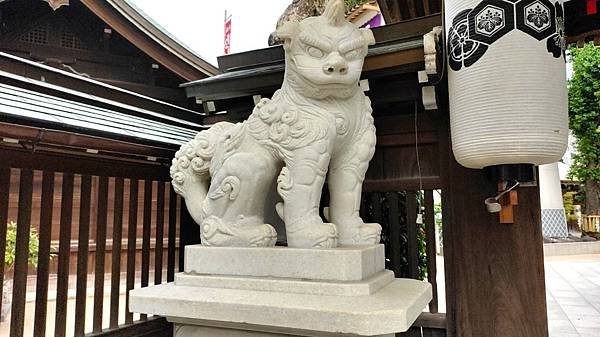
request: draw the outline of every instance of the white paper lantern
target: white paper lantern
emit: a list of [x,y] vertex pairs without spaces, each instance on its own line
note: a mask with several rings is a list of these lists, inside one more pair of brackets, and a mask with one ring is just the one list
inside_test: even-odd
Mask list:
[[559,161],[566,150],[568,131],[566,74],[564,54],[564,19],[562,3],[544,0],[446,0],[445,18],[448,61],[448,75],[450,115],[453,149],[457,161],[465,167],[476,168],[507,164],[546,164]]

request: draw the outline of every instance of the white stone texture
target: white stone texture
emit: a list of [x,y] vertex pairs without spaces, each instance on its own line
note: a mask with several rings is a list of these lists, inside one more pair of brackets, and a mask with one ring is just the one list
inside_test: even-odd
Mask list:
[[302,279],[341,281],[360,281],[372,276],[376,273],[383,271],[385,267],[384,246],[378,243],[378,245],[346,247],[331,249],[311,249],[276,247],[208,247],[200,245],[186,246],[185,251],[184,272],[194,274],[266,277],[276,277]]
[[[243,123],[218,123],[208,130],[201,132],[177,152],[171,168],[174,190],[184,198],[190,214],[200,226],[202,245],[185,248],[185,275],[177,275],[177,282],[130,290],[129,309],[134,312],[165,316],[177,325],[175,337],[223,336],[241,337],[314,336],[373,336],[388,337],[408,329],[431,299],[431,285],[422,281],[392,278],[391,272],[384,270],[385,261],[383,245],[379,245],[381,228],[378,224],[364,223],[358,214],[364,177],[375,148],[376,137],[370,101],[358,85],[367,47],[375,42],[371,30],[357,28],[345,20],[345,6],[342,0],[329,0],[322,16],[284,24],[276,32],[286,51],[286,68],[283,86],[271,99],[262,98],[257,104],[248,120]],[[277,237],[270,215],[274,210],[283,221],[289,248],[273,247]],[[330,199],[327,224],[318,215],[322,188],[327,174]]]
[[384,287],[394,280],[394,272],[385,270],[374,275],[364,280],[352,282],[318,281],[299,279],[268,278],[262,277],[219,276],[217,275],[194,275],[182,273],[175,274],[175,284],[179,286],[188,286],[210,288],[220,288],[264,291],[336,296],[367,296],[372,294]]
[[[174,337],[301,337],[305,336],[314,337],[329,337],[352,336],[357,336],[355,335],[345,335],[328,333],[308,332],[297,332],[303,334],[293,334],[288,331],[286,333],[255,331],[245,329],[243,330],[224,327],[217,327],[181,324],[175,324],[174,331]],[[394,337],[396,334],[385,334],[387,335],[374,336],[377,337]]]
[[[332,248],[338,245],[375,244],[380,241],[381,228],[378,224],[364,223],[358,214],[363,180],[375,149],[376,137],[370,101],[358,85],[368,46],[376,42],[370,29],[358,28],[345,20],[345,7],[342,0],[329,1],[322,16],[307,18],[300,22],[287,22],[278,29],[277,35],[284,43],[286,66],[283,86],[270,99],[264,98],[259,101],[247,121],[236,124],[222,122],[199,134],[176,153],[171,169],[174,190],[184,198],[190,214],[200,226],[201,244],[209,246],[273,246],[278,236],[268,216],[274,209],[284,222],[287,242],[290,247],[315,248]],[[318,212],[322,189],[327,174],[330,194],[330,223],[324,223]]]
[[354,334],[364,336],[374,336],[406,331],[431,299],[431,284],[422,281],[405,279],[396,279],[385,287],[370,296],[332,296],[260,291],[179,286],[171,283],[145,288],[130,290],[130,309],[135,312],[159,315],[177,319],[202,320],[249,324],[260,326],[345,334]]

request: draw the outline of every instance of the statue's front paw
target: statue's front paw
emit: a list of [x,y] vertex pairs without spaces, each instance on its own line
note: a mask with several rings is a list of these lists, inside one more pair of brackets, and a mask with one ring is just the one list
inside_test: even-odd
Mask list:
[[250,246],[255,247],[270,247],[274,246],[277,240],[277,233],[275,229],[271,225],[267,224],[263,224],[257,226],[255,230],[256,234],[250,240]]
[[338,225],[340,236],[340,245],[348,246],[353,245],[371,245],[380,243],[382,227],[377,223],[363,223],[361,219],[360,221],[346,222],[340,222]]
[[335,248],[338,244],[338,235],[336,226],[331,223],[324,223],[322,221],[315,223],[308,223],[302,226],[298,226],[299,229],[292,231],[286,231],[288,247],[301,248]]
[[380,243],[382,227],[377,223],[363,223],[359,228],[359,236],[358,238],[359,244],[376,244]]

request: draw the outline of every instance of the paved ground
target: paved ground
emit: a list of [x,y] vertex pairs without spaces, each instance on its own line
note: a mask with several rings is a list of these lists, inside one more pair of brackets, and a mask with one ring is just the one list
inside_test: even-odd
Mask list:
[[586,255],[582,256],[571,256],[546,258],[545,264],[549,327],[550,337],[600,337],[600,255]]
[[[25,311],[25,324],[23,337],[29,337],[33,335],[33,331],[35,307],[35,278],[30,278],[28,281],[27,301]],[[54,326],[56,307],[56,276],[51,276],[49,280],[48,307],[46,330],[46,336],[54,336]],[[67,307],[67,336],[73,336],[75,320],[75,297],[76,277],[72,275],[69,279],[69,289]],[[94,275],[89,275],[87,282],[88,289],[85,293],[89,295],[86,300],[86,325],[85,329],[86,333],[92,332],[94,297]],[[103,304],[103,328],[109,328],[110,306],[110,273],[105,276],[105,286]],[[120,289],[119,324],[124,324],[125,320],[125,302],[126,280],[124,272],[121,276]],[[8,337],[10,333],[10,315],[5,322],[0,322],[0,337]],[[139,271],[136,276],[135,285],[139,288],[141,281]],[[139,320],[139,314],[134,314],[134,320]],[[153,280],[153,272],[150,272],[150,280]]]
[[[577,255],[554,257],[546,257],[545,263],[549,329],[550,337],[600,337],[600,254],[594,255]],[[445,302],[443,266],[444,261],[443,257],[438,256],[437,260],[438,270],[437,280],[440,299],[439,304],[440,312],[445,312]]]
[[[586,255],[551,257],[547,257],[545,262],[549,325],[550,337],[600,337],[600,254]],[[28,300],[25,318],[26,325],[24,336],[32,336],[35,282],[28,285]],[[440,312],[445,312],[443,262],[444,258],[439,255],[437,259],[438,273],[437,277],[440,300]],[[47,328],[48,336],[53,335],[55,302],[53,300],[54,291],[50,291],[50,301],[48,307],[49,314]],[[74,324],[74,290],[69,294],[67,330],[72,333]],[[93,297],[88,297],[87,307],[86,331],[91,331]],[[104,300],[104,327],[108,326],[108,311],[111,300],[106,296]],[[9,322],[0,323],[0,337],[9,336]],[[124,322],[124,297],[125,288],[121,287],[121,294],[120,323]],[[106,290],[105,294],[109,296],[110,276],[106,275]],[[75,278],[69,281],[71,289],[75,287]],[[88,287],[93,286],[93,275],[88,281]],[[50,279],[50,288],[55,287],[55,280]],[[89,288],[87,294],[93,294],[93,289]],[[139,285],[139,277],[135,285]],[[120,282],[123,287],[125,282]]]

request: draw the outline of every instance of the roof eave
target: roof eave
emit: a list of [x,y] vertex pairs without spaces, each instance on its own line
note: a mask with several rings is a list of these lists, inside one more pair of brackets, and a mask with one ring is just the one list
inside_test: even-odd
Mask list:
[[112,28],[145,53],[187,81],[190,81],[217,74],[219,72],[217,68],[194,53],[159,28],[126,1],[122,0],[109,0],[105,1],[81,0],[83,4]]

